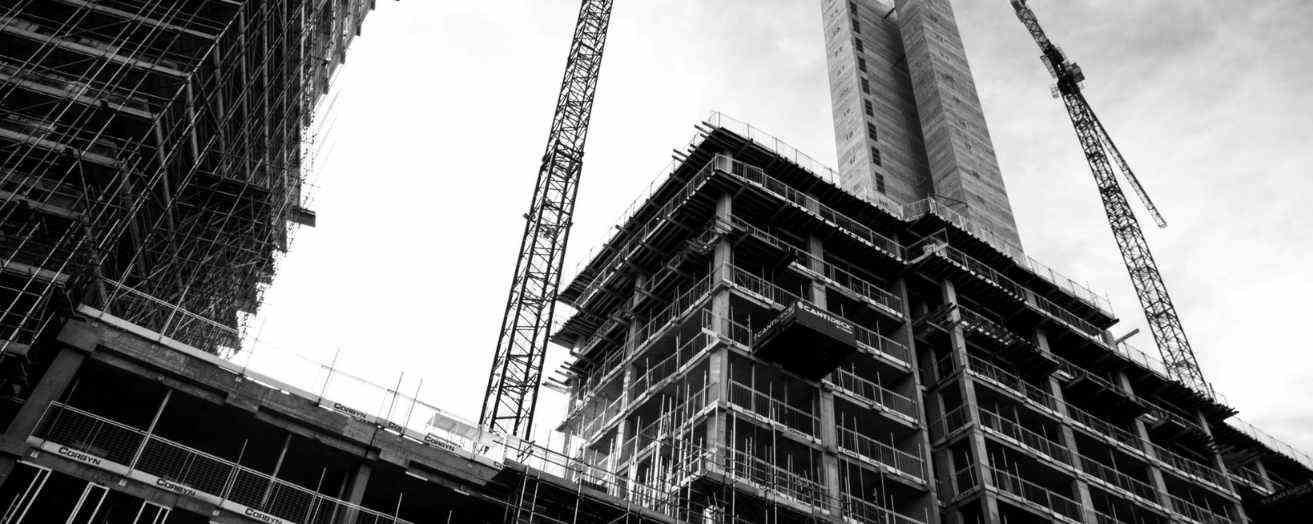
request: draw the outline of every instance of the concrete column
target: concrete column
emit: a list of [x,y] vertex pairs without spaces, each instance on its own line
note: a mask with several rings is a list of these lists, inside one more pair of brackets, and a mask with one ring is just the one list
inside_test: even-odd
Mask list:
[[[899,296],[902,303],[901,313],[905,320],[893,337],[903,342],[909,349],[912,380],[912,397],[917,403],[916,414],[918,418],[918,425],[922,430],[917,432],[915,447],[919,448],[924,461],[923,473],[930,488],[926,503],[930,523],[939,521],[939,500],[936,488],[937,473],[932,464],[932,450],[927,429],[928,414],[925,405],[927,387],[923,386],[920,374],[920,368],[914,333],[911,327],[912,315],[910,308],[910,299],[905,279],[900,278],[894,284],[894,291]],[[951,453],[946,453],[949,457],[950,470],[946,474],[951,478],[953,470],[951,466]]]
[[834,407],[834,393],[828,388],[823,386],[820,395],[819,403],[820,411],[820,433],[824,452],[822,458],[823,480],[833,504],[831,508],[837,514],[842,511],[842,496],[843,492],[840,478],[839,461],[837,453],[837,422]]
[[[1077,474],[1073,481],[1073,489],[1082,507],[1082,519],[1088,523],[1096,523],[1091,493],[1087,483]],[[1059,425],[1063,445],[1071,456],[1072,464],[1078,471],[1083,471],[1082,459],[1079,454],[1073,429],[1064,420]],[[1068,415],[1064,396],[1059,381],[1053,374],[1049,374],[1046,380],[1050,393],[1053,397],[1060,413],[1065,417]],[[1052,353],[1051,347],[1044,329],[1036,329],[1034,335],[1034,341],[1038,349],[1046,355]]]
[[[1230,477],[1228,469],[1220,453],[1210,450],[1209,454],[1212,457],[1223,480],[1224,486],[1229,492],[1229,502],[1232,507],[1232,516],[1236,522],[1243,523],[1249,522],[1241,501],[1239,496],[1237,495],[1234,483]],[[1197,421],[1204,431],[1210,440],[1213,439],[1210,423],[1200,409],[1194,412]]]
[[[808,253],[812,256],[807,262],[809,269],[819,274],[824,274],[824,269],[823,265],[824,253],[823,241],[819,237],[813,236],[808,237]],[[814,280],[810,282],[810,295],[809,299],[818,306],[823,309],[827,309],[826,296],[826,287],[824,283]]]
[[372,468],[366,461],[358,465],[357,470],[352,479],[350,485],[346,500],[351,503],[359,505],[363,499],[364,494],[372,474]]
[[[621,373],[621,379],[620,402],[622,415],[616,425],[615,439],[612,446],[613,452],[623,450],[626,441],[630,436],[626,425],[627,413],[631,406],[631,394],[638,394],[631,390],[634,378],[633,366],[629,363],[624,363]],[[645,341],[639,339],[638,322],[631,320],[628,324],[628,329],[626,335],[626,346],[623,350],[626,358],[633,356],[632,350]],[[613,454],[609,471],[623,477],[622,481],[627,485],[632,482],[633,460],[632,455],[629,467],[624,468],[623,475],[618,462],[618,454]],[[641,297],[647,280],[647,275],[636,275],[635,290],[630,299],[630,309],[637,304]],[[640,425],[635,431],[642,430]]]
[[3,485],[11,473],[18,457],[26,453],[27,448],[26,439],[33,433],[50,404],[61,396],[75,377],[85,359],[86,354],[78,349],[66,347],[60,349],[53,360],[13,419],[0,439],[0,447],[3,451],[0,455],[0,485]]
[[1258,472],[1262,482],[1263,487],[1267,489],[1270,492],[1275,492],[1276,489],[1260,457],[1259,459],[1254,459],[1254,465],[1257,472]]
[[[1147,467],[1150,477],[1151,483],[1154,487],[1158,503],[1166,508],[1172,508],[1169,495],[1162,472],[1155,464],[1151,463]],[[1134,422],[1135,431],[1141,442],[1141,449],[1151,457],[1157,458],[1156,453],[1152,445],[1148,430],[1142,419],[1137,418]],[[1124,372],[1117,372],[1117,383],[1123,390],[1134,398],[1134,390]]]
[[[728,402],[729,351],[725,346],[713,351],[709,356],[708,389],[707,394],[709,402]],[[723,450],[729,444],[727,432],[727,416],[724,409],[714,410],[708,420],[708,447],[712,452],[713,462],[717,467],[723,463],[726,457]],[[723,338],[729,338],[730,296],[728,289],[719,289],[711,299],[711,310],[717,321],[712,330]],[[732,247],[728,240],[722,238],[716,244],[713,251],[710,271],[714,274],[713,280],[728,278],[728,268],[733,262],[733,254]],[[715,212],[717,219],[728,221],[732,218],[732,197],[726,193],[717,200]]]
[[[991,490],[993,482],[989,468],[989,458],[980,423],[979,406],[974,387],[974,383],[969,373],[959,373],[963,401],[969,424],[969,441],[975,460],[976,475],[981,486],[986,522],[995,523],[1000,521],[997,497]],[[966,370],[968,358],[964,332],[960,322],[960,310],[954,309],[949,318],[952,325],[950,338],[955,364],[959,369]],[[943,300],[947,304],[958,305],[955,287],[951,281],[945,279],[942,283]]]

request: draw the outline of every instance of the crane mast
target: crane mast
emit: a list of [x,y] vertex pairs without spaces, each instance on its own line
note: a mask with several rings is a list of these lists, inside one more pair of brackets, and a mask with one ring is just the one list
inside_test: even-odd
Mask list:
[[577,192],[584,149],[614,0],[583,0],[579,13],[556,105],[546,149],[543,156],[526,221],[480,416],[481,426],[495,433],[529,439],[537,400]]
[[1057,80],[1056,94],[1062,98],[1097,186],[1107,218],[1165,366],[1171,377],[1209,398],[1213,396],[1212,387],[1204,378],[1163,279],[1139,224],[1115,176],[1114,162],[1139,196],[1159,226],[1165,226],[1165,222],[1097,117],[1082,93],[1080,84],[1085,79],[1081,69],[1050,41],[1025,0],[1010,0],[1014,10],[1042,51],[1043,61]]

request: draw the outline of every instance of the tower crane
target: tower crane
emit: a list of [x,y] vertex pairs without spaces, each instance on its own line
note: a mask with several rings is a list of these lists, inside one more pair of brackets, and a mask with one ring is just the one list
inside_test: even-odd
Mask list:
[[491,432],[529,439],[548,343],[582,165],[582,159],[614,0],[582,0],[548,139],[528,212],[524,215],[526,222],[481,410],[480,425]]
[[1114,163],[1124,179],[1131,185],[1157,224],[1163,228],[1166,223],[1083,95],[1081,87],[1084,77],[1080,67],[1068,58],[1047,36],[1026,0],[1010,0],[1017,16],[1028,30],[1042,52],[1042,60],[1056,80],[1055,96],[1062,98],[1097,186],[1106,215],[1150,329],[1169,375],[1199,393],[1211,398],[1213,394],[1212,386],[1204,378],[1158,267],[1138,222],[1115,176]]

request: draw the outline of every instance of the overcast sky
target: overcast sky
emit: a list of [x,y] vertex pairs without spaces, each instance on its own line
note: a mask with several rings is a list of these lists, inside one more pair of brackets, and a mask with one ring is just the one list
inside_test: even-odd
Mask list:
[[[530,193],[545,139],[578,4],[575,0],[503,0],[495,2],[379,2],[347,56],[316,193],[317,228],[301,230],[260,315],[260,341],[252,357],[297,353],[327,361],[341,348],[340,365],[390,386],[405,372],[403,389],[473,420],[478,413]],[[1207,377],[1251,421],[1305,449],[1313,449],[1313,367],[1308,333],[1313,292],[1305,261],[1313,251],[1312,177],[1313,41],[1307,38],[1313,3],[1299,0],[1244,2],[1188,0],[1153,1],[1031,0],[1051,36],[1086,70],[1088,97],[1172,225],[1147,232]],[[819,0],[620,0],[615,8],[586,159],[566,273],[608,233],[621,212],[691,137],[694,126],[713,108],[754,124],[832,166],[834,154]],[[1069,123],[1029,37],[1004,0],[954,0],[958,17],[1025,247],[1035,258],[1108,294],[1123,321],[1113,332],[1120,334],[1144,323]],[[537,426],[555,426],[563,400],[547,391]],[[1153,353],[1147,331],[1132,340]]]

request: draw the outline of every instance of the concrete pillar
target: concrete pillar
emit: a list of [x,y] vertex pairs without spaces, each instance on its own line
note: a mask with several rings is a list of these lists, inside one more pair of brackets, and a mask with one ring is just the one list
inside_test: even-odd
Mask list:
[[350,482],[347,494],[347,501],[353,504],[359,505],[363,499],[364,494],[372,474],[372,468],[367,462],[363,462],[358,465],[357,469]]
[[[1162,471],[1151,462],[1147,467],[1150,477],[1151,483],[1154,487],[1158,503],[1166,508],[1172,508]],[[1142,419],[1137,418],[1134,422],[1135,431],[1141,443],[1141,448],[1149,457],[1157,458],[1156,453],[1152,445],[1147,428]],[[1124,372],[1117,372],[1117,384],[1131,397],[1135,399],[1135,394],[1128,377]]]
[[[1072,488],[1076,495],[1076,500],[1082,505],[1082,521],[1089,523],[1096,523],[1091,493],[1087,483],[1077,475],[1073,480]],[[1082,460],[1079,454],[1073,429],[1064,421],[1059,426],[1063,445],[1071,456],[1072,464],[1077,470],[1083,470]],[[1049,374],[1046,380],[1050,393],[1053,397],[1060,414],[1065,417],[1068,415],[1064,396],[1059,381],[1053,374]],[[1034,341],[1040,352],[1047,355],[1052,353],[1051,346],[1043,329],[1036,329],[1034,335]]]
[[837,421],[834,408],[834,393],[827,387],[822,387],[819,400],[820,416],[820,433],[823,449],[822,465],[823,469],[823,480],[833,504],[831,509],[837,513],[842,509],[842,496],[843,492],[840,477],[840,469],[837,451]]
[[[823,241],[819,237],[813,236],[808,237],[808,253],[810,257],[807,261],[808,268],[813,271],[819,274],[824,274],[823,259],[824,261],[824,252]],[[809,299],[818,306],[823,309],[827,309],[826,296],[826,287],[824,283],[814,280],[810,282],[810,295]]]
[[[708,392],[708,400],[712,402],[728,402],[729,352],[727,348],[722,347],[713,351],[709,357]],[[708,447],[711,451],[717,465],[724,463],[723,450],[728,444],[726,411],[718,408],[708,418]],[[711,297],[711,310],[717,321],[713,329],[721,337],[728,339],[730,315],[730,292],[722,288]],[[714,247],[710,269],[719,280],[729,278],[728,268],[733,262],[732,246],[728,240],[721,238]],[[715,213],[718,220],[730,221],[732,217],[732,196],[726,193],[717,200]]]
[[[915,446],[919,449],[924,460],[923,474],[930,489],[926,504],[930,523],[940,521],[938,493],[936,487],[937,473],[932,465],[932,451],[928,433],[925,429],[928,419],[925,403],[927,388],[923,386],[920,374],[920,368],[914,333],[911,327],[912,315],[910,308],[910,299],[905,279],[900,278],[894,284],[894,291],[900,298],[902,304],[901,313],[905,320],[893,337],[903,342],[909,349],[912,380],[912,393],[911,398],[916,399],[917,405],[916,414],[918,418],[918,424],[923,430],[917,432]],[[953,470],[951,466],[951,453],[946,453],[949,457],[950,470],[946,473],[951,478]]]
[[9,425],[0,440],[0,448],[3,452],[0,456],[0,486],[4,483],[12,472],[16,459],[27,451],[26,439],[33,433],[50,404],[61,396],[75,377],[85,359],[86,355],[82,350],[68,347],[60,348],[55,357]]
[[[1208,453],[1213,459],[1218,471],[1220,471],[1224,486],[1229,492],[1228,502],[1232,508],[1232,517],[1234,521],[1242,524],[1249,522],[1241,501],[1236,492],[1235,485],[1231,478],[1227,467],[1220,453],[1210,449]],[[1194,414],[1198,423],[1211,441],[1213,436],[1209,422],[1201,410],[1196,410]]]
[[[959,373],[963,402],[970,427],[969,432],[969,441],[975,460],[976,475],[982,488],[982,498],[986,521],[991,523],[1000,522],[997,496],[991,490],[993,484],[990,470],[989,458],[981,427],[979,411],[979,403],[976,396],[973,380],[970,373]],[[960,311],[954,308],[949,318],[951,325],[950,338],[955,365],[960,369],[966,370],[968,358],[964,332],[960,322]],[[943,300],[947,304],[958,305],[955,287],[951,281],[945,279],[942,283]]]
[[[622,414],[616,426],[615,439],[612,446],[613,452],[622,451],[627,439],[631,437],[626,425],[627,413],[630,408],[631,396],[640,393],[632,391],[632,386],[634,379],[634,367],[630,364],[626,363],[621,373],[620,410]],[[627,357],[633,357],[632,351],[645,341],[639,339],[638,322],[631,320],[628,324],[628,329],[626,335],[626,346],[623,350]],[[623,478],[618,480],[627,486],[632,482],[633,456],[630,460],[630,467],[620,468],[618,452],[612,455],[609,471]],[[640,301],[648,276],[640,274],[636,276],[635,289],[633,294],[630,298],[630,309]],[[642,427],[638,426],[634,431],[641,431]]]
[[1263,463],[1261,458],[1254,460],[1254,466],[1260,477],[1262,486],[1271,493],[1276,491],[1276,488],[1269,475]]

